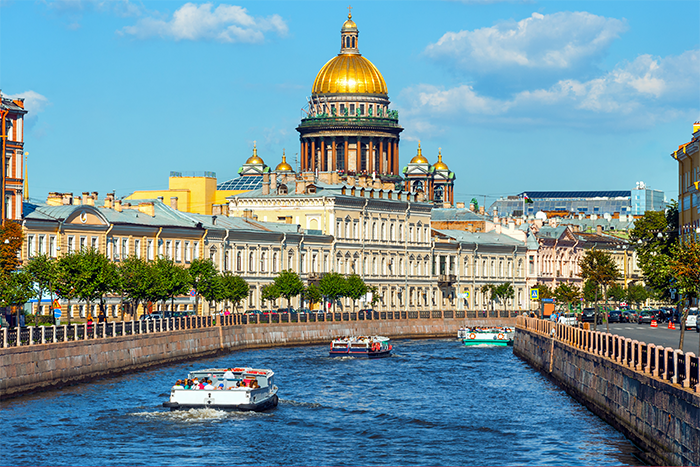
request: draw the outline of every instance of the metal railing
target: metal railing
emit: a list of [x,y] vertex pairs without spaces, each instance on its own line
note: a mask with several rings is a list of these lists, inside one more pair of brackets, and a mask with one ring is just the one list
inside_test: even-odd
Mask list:
[[[82,323],[54,326],[31,326],[16,328],[1,328],[0,348],[57,343],[72,341],[90,340],[139,335],[218,326],[258,325],[329,322],[376,321],[435,319],[454,319],[477,318],[476,313],[462,310],[396,311],[322,312],[300,313],[239,314],[207,316],[192,316],[173,318],[108,322],[87,324]],[[517,316],[517,312],[506,312],[504,316]]]
[[700,392],[700,368],[699,357],[691,352],[683,352],[677,349],[649,344],[614,334],[575,327],[542,319],[519,316],[516,322],[517,327],[550,337],[582,351],[602,357],[633,370],[691,390],[695,392]]

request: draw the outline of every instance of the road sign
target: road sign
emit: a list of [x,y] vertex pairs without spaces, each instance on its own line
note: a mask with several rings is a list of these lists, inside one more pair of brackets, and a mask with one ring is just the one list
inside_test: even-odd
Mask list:
[[56,318],[60,318],[62,314],[61,309],[59,308],[55,308],[53,311],[55,319]]
[[541,301],[544,303],[554,303],[554,299],[552,298],[543,298]]
[[52,308],[55,309],[60,309],[60,305],[58,301],[59,300],[54,299],[52,303]]
[[191,289],[189,293],[189,294],[191,297],[195,297],[197,292],[196,291],[195,289]]
[[535,288],[536,289],[531,289],[531,299],[534,300],[538,300],[539,298],[539,290]]

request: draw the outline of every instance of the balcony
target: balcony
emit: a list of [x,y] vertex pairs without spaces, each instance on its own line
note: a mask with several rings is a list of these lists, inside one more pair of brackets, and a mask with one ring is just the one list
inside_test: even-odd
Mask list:
[[440,287],[444,287],[453,285],[456,281],[456,275],[450,274],[440,274],[438,277],[438,286]]

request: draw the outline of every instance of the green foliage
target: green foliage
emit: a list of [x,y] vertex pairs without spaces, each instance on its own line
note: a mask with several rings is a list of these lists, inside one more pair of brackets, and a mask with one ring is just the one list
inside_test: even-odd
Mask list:
[[31,277],[26,271],[15,271],[8,274],[0,274],[0,306],[4,306],[8,307],[15,306],[21,306],[31,299],[34,295],[34,291]]
[[[159,284],[154,269],[151,264],[144,260],[135,256],[129,256],[119,265],[119,273],[121,277],[120,284],[120,290],[122,294],[133,306],[133,310],[137,309],[139,304],[153,299],[153,291],[157,289]],[[123,307],[122,309],[122,319],[123,317]]]
[[555,294],[548,285],[542,283],[538,283],[532,288],[538,289],[538,296],[539,300],[551,298],[555,298]]
[[643,217],[637,220],[634,227],[630,232],[630,239],[636,244],[638,263],[643,274],[646,285],[651,288],[661,300],[671,300],[670,291],[673,280],[673,273],[670,267],[674,246],[678,243],[677,233],[678,229],[678,211],[677,202],[673,201],[669,206],[666,212],[652,211],[646,212]]
[[[50,296],[53,300],[53,292],[56,280],[57,263],[45,254],[41,254],[33,257],[28,260],[23,269],[30,275],[34,283],[34,287],[36,292],[35,296],[39,303],[47,291]],[[37,326],[39,323],[39,317],[44,315],[37,314],[35,318]],[[50,315],[53,323],[53,314]]]
[[379,289],[378,286],[368,286],[368,292],[372,294],[372,297],[371,302],[372,308],[375,308],[377,304],[381,301],[381,297],[379,293]]
[[224,285],[222,275],[217,274],[207,280],[200,283],[198,293],[200,295],[206,300],[210,302],[219,302],[225,299]]
[[104,296],[118,288],[119,278],[117,267],[102,254],[94,249],[86,249],[75,253],[78,263],[78,268],[77,273],[73,278],[74,287],[76,296],[87,303],[89,308],[91,303],[99,299],[103,299]]
[[564,303],[570,305],[580,302],[581,290],[577,286],[570,284],[566,282],[560,282],[554,291],[555,300],[559,303]]
[[7,221],[4,226],[0,226],[0,275],[7,275],[17,270],[20,262],[19,255],[22,245],[23,232],[21,226],[15,222]]
[[495,287],[493,293],[497,300],[502,303],[505,304],[508,299],[512,299],[514,296],[514,288],[510,282],[505,282]]
[[[692,236],[682,242],[676,244],[672,250],[672,258],[670,266],[676,280],[676,286],[681,293],[687,297],[695,296],[700,297],[699,291],[700,287],[700,244]],[[679,349],[683,350],[685,330],[685,326],[681,325]],[[681,317],[681,323],[685,323],[689,310],[685,309]]]
[[368,290],[366,285],[360,276],[353,274],[345,279],[346,286],[344,296],[351,298],[353,301],[353,310],[356,301],[366,294]]
[[320,288],[313,284],[309,284],[306,288],[304,292],[305,299],[311,304],[319,303],[323,299],[322,294]]
[[[68,311],[71,307],[71,301],[77,297],[77,291],[75,283],[75,279],[80,274],[81,264],[80,258],[77,252],[73,252],[63,256],[58,259],[56,270],[56,284],[55,291],[58,296],[68,301]],[[70,325],[71,313],[66,313],[69,326]]]
[[302,293],[304,289],[304,285],[298,274],[290,270],[282,270],[275,279],[274,283],[279,291],[280,295],[286,298],[288,302],[288,307],[291,298],[297,296]]
[[261,293],[260,297],[262,302],[265,303],[269,301],[273,302],[279,298],[280,294],[279,290],[276,285],[274,283],[265,285],[261,289]]
[[625,292],[625,298],[629,303],[633,303],[638,306],[645,302],[650,296],[649,292],[643,285],[639,284],[633,284],[628,286],[627,290]]
[[174,304],[174,297],[187,294],[189,290],[190,280],[190,276],[187,270],[183,267],[176,264],[170,259],[160,257],[151,266],[157,279],[159,293],[161,300],[170,299]]
[[608,288],[607,293],[608,298],[614,301],[620,302],[626,298],[627,292],[623,286],[617,283],[614,283]]
[[586,303],[592,303],[597,301],[597,298],[600,293],[600,286],[591,281],[585,281],[583,289],[583,298]]
[[235,304],[235,307],[238,307],[239,302],[247,297],[248,297],[250,289],[248,283],[241,277],[237,275],[233,275],[230,271],[226,271],[221,276],[222,290],[223,288],[222,295],[224,300],[228,300]]
[[592,249],[586,252],[579,262],[581,270],[581,276],[584,280],[592,282],[597,285],[607,287],[620,277],[619,271],[610,254],[602,250]]
[[208,296],[213,296],[211,295],[216,289],[216,284],[213,283],[217,281],[218,274],[215,265],[211,259],[203,259],[197,258],[192,261],[188,270],[190,277],[190,286],[196,291],[195,300],[196,304],[194,310],[198,310],[199,297],[204,295],[203,290],[207,290]]
[[345,296],[346,290],[346,279],[340,274],[336,272],[329,273],[322,277],[319,283],[320,293],[330,301],[335,303],[339,297]]

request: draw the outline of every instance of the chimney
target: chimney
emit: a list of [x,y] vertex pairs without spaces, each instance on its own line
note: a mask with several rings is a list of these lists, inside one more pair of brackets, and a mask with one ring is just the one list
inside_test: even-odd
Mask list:
[[698,122],[696,121],[693,125],[693,133],[698,132],[696,131],[700,130],[700,122]]
[[114,196],[112,193],[109,193],[105,195],[104,207],[112,210],[114,201]]
[[479,209],[479,214],[485,214],[485,208],[484,206],[480,206]]
[[120,200],[115,200],[114,205],[114,210],[118,212],[122,212],[122,201]]
[[84,203],[87,205],[94,206],[95,204],[96,197],[95,197],[91,194],[86,194],[84,197]]
[[262,195],[267,197],[270,193],[270,177],[269,173],[264,173],[262,177]]
[[469,206],[469,210],[473,212],[475,211],[475,205],[474,203],[470,203]]
[[47,204],[51,206],[59,206],[63,204],[62,201],[62,195],[61,193],[53,192],[49,192],[47,199]]
[[214,216],[221,215],[222,213],[222,205],[221,205],[216,204],[212,206],[212,215]]
[[456,208],[459,209],[464,209],[465,207],[465,203],[463,202],[457,202],[456,204]]
[[178,197],[170,197],[170,207],[175,210],[178,210]]
[[164,198],[163,196],[159,196],[158,198],[157,196],[158,202],[159,200],[162,204],[164,202]]
[[155,217],[155,209],[154,202],[142,202],[138,204],[138,210],[142,213],[148,215],[152,217]]
[[98,192],[94,191],[91,193],[95,201],[97,201],[98,197]]
[[306,181],[304,180],[296,180],[296,184],[295,191],[296,194],[303,194],[305,193],[305,189]]
[[217,224],[217,217],[218,216],[214,215],[212,217],[212,225],[216,226],[215,225]]
[[227,217],[229,217],[229,204],[227,203],[225,203],[219,206],[221,206],[221,215]]
[[245,209],[243,212],[243,218],[253,219],[253,211],[250,209]]
[[596,226],[596,232],[598,235],[602,235],[603,231],[603,226],[599,224],[597,225]]
[[82,205],[82,198],[79,196],[73,198],[73,205]]
[[62,204],[65,205],[72,205],[73,203],[73,197],[72,193],[63,193],[62,196]]
[[270,189],[273,194],[277,194],[277,183],[278,185],[277,178],[277,174],[278,173],[274,172],[270,174]]
[[452,207],[450,203],[448,202],[444,202],[446,203],[442,203],[442,208],[446,209],[450,209]]

